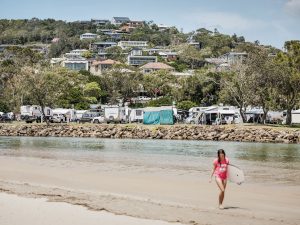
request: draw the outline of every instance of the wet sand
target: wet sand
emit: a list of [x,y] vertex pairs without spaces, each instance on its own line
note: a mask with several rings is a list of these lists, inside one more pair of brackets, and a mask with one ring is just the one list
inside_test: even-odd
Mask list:
[[[46,198],[50,201],[70,203],[74,205],[84,206],[88,209],[106,211],[118,215],[124,215],[139,218],[171,222],[179,222],[183,224],[242,224],[261,224],[265,225],[290,224],[300,224],[300,185],[268,183],[246,183],[240,186],[229,183],[226,193],[224,206],[225,210],[217,210],[217,200],[218,190],[215,183],[208,183],[208,175],[202,172],[196,173],[184,173],[180,170],[172,170],[165,168],[148,168],[138,169],[133,165],[117,164],[110,162],[101,162],[97,163],[71,160],[63,160],[47,158],[13,157],[0,156],[0,191],[21,196],[36,198]],[[12,204],[17,204],[19,197],[7,201],[7,196],[0,195],[0,202],[8,201]],[[10,214],[1,213],[0,224],[8,218]],[[52,208],[51,203],[44,202],[46,208]],[[15,214],[18,219],[22,220],[21,215]],[[125,219],[123,224],[131,224]],[[10,207],[4,207],[4,213]],[[154,220],[152,224],[160,224]],[[24,225],[33,223],[20,223]],[[46,212],[46,217],[51,210]],[[1,202],[1,212],[3,207]],[[75,209],[70,210],[75,213]],[[83,224],[93,224],[92,222]],[[34,207],[29,206],[30,210]],[[85,211],[85,215],[89,212]]]
[[[77,206],[65,203],[61,203],[47,202],[47,199],[35,199],[20,197],[19,196],[0,193],[0,212],[1,210],[0,223],[3,225],[17,225],[21,224],[40,225],[80,225],[84,224],[93,225],[105,224],[106,225],[122,225],[126,224],[131,225],[150,225],[154,224],[159,225],[174,225],[169,222],[140,219],[128,216],[116,215],[103,211],[98,212],[96,211],[91,211],[81,206]],[[177,223],[176,224],[181,225]]]

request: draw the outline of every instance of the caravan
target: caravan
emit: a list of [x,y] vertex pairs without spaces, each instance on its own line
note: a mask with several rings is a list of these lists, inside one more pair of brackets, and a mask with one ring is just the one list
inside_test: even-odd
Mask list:
[[70,109],[56,108],[58,109],[53,109],[53,119],[52,117],[51,122],[75,122],[77,120],[76,111],[75,109]]
[[104,119],[106,123],[126,123],[128,122],[128,118],[129,110],[127,107],[113,106],[105,106],[104,109]]
[[129,121],[130,123],[134,122],[138,122],[139,123],[143,122],[143,115],[144,113],[142,108],[138,108],[140,109],[130,109],[129,112]]
[[292,113],[292,124],[300,124],[300,109],[296,110],[293,110]]
[[222,110],[218,109],[216,110],[210,110],[203,112],[202,116],[201,121],[202,124],[213,125],[220,125],[231,124],[235,123],[235,119],[237,118],[236,112],[233,110]]
[[33,121],[40,122],[43,120],[41,119],[46,119],[50,120],[53,115],[53,112],[51,108],[47,107],[44,108],[44,113],[46,117],[47,118],[43,118],[42,111],[41,107],[37,105],[26,105],[20,107],[21,115],[21,120],[25,120],[26,123],[32,123]]
[[240,123],[242,122],[241,117],[239,113],[237,108],[232,106],[212,106],[208,107],[195,107],[190,109],[189,112],[190,112],[190,116],[186,119],[186,123],[193,124],[217,125],[226,124],[231,124]]

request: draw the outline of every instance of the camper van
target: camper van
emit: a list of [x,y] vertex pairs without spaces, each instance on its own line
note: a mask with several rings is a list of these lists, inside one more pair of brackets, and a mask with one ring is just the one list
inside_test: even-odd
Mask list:
[[129,110],[127,107],[113,106],[108,106],[104,107],[104,119],[106,123],[124,123],[128,122],[128,118]]
[[47,107],[44,108],[44,113],[46,117],[47,118],[42,118],[42,110],[40,106],[36,105],[26,105],[20,107],[21,115],[21,120],[23,120],[27,123],[32,123],[33,121],[40,122],[45,119],[51,119],[52,115],[53,117],[53,112],[51,108]]
[[221,125],[237,123],[235,120],[239,118],[239,115],[233,110],[226,110],[219,109],[215,110],[210,110],[203,112],[201,119],[201,123],[203,124],[212,125]]
[[143,109],[139,108],[141,109],[130,109],[129,112],[129,120],[130,124],[132,122],[139,122],[139,123],[143,122],[143,113],[144,115]]
[[234,107],[228,106],[212,106],[208,107],[195,107],[189,110],[190,114],[191,113],[189,117],[185,120],[186,123],[193,124],[219,125],[226,124],[231,124],[240,123],[242,122],[241,117],[238,111],[239,110]]

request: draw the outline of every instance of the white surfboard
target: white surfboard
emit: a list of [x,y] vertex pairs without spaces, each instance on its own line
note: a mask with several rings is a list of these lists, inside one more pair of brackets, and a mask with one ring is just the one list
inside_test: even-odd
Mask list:
[[231,181],[232,182],[240,185],[241,184],[245,181],[244,173],[241,169],[236,166],[229,164],[227,168],[227,174],[229,181]]

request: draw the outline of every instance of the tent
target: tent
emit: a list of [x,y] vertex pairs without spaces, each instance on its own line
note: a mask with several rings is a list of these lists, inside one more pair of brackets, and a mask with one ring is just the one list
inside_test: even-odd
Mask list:
[[153,125],[157,124],[164,125],[172,125],[174,124],[173,109],[172,107],[149,107],[144,109],[143,123],[149,125]]

